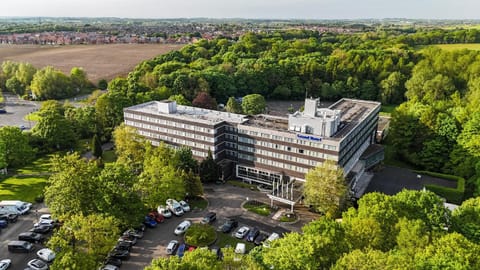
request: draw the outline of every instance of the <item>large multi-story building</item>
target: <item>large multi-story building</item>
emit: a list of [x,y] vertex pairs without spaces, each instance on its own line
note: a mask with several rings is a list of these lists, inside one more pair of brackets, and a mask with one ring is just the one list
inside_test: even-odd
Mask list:
[[374,145],[380,107],[379,102],[349,99],[342,99],[327,108],[320,108],[319,99],[306,99],[303,113],[298,111],[286,117],[278,117],[267,115],[250,116],[179,105],[172,101],[153,101],[124,109],[125,124],[133,127],[156,146],[162,141],[174,147],[187,146],[191,148],[194,156],[200,159],[206,157],[209,149],[216,161],[223,164],[225,177],[231,172],[237,177],[249,182],[254,182],[267,185],[280,192],[290,183],[290,189],[280,197],[288,197],[291,202],[294,196],[293,180],[303,181],[308,170],[326,160],[331,160],[341,166],[351,181],[350,185],[354,193],[358,182],[364,175],[364,170],[382,159],[382,155],[375,155],[380,149]]

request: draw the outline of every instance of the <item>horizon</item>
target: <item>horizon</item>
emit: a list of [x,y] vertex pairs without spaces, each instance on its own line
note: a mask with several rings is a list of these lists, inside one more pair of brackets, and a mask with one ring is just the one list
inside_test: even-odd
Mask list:
[[146,19],[175,19],[186,18],[232,19],[287,20],[350,20],[400,18],[415,20],[475,20],[479,19],[477,11],[480,10],[480,2],[473,0],[421,0],[407,0],[401,1],[383,0],[298,0],[294,2],[290,0],[265,0],[261,1],[253,0],[245,0],[241,2],[220,0],[178,0],[174,2],[169,2],[150,0],[138,0],[133,2],[109,0],[97,1],[90,0],[78,1],[46,0],[3,0],[3,7],[0,11],[0,17],[41,17],[64,18],[111,18]]

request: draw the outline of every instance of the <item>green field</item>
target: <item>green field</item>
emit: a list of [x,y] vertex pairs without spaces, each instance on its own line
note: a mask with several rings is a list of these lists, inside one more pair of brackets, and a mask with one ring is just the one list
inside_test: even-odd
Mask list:
[[443,44],[433,45],[440,48],[443,50],[451,51],[464,49],[473,50],[480,50],[480,43],[464,43],[460,44]]
[[35,202],[35,198],[43,194],[43,191],[50,173],[50,159],[52,155],[47,155],[36,160],[32,163],[15,170],[11,170],[7,176],[0,178],[0,200],[18,200],[30,202]]

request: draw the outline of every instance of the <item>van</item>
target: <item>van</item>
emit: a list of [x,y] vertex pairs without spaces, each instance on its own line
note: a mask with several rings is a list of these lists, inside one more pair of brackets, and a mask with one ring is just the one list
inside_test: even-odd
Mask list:
[[30,243],[26,241],[10,241],[8,244],[8,250],[11,252],[27,253],[33,250],[33,245]]
[[273,233],[264,241],[263,245],[264,247],[268,247],[270,246],[270,242],[271,242],[279,238],[280,237],[279,234],[275,233]]
[[8,210],[15,211],[19,212],[16,214],[21,214],[21,215],[25,214],[29,212],[32,205],[31,203],[15,200],[5,200],[0,202],[0,210]]

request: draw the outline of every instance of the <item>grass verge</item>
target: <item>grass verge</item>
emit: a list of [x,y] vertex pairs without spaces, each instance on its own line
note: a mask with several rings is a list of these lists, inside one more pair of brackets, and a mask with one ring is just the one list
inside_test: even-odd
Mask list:
[[417,173],[434,177],[444,179],[458,183],[456,188],[451,188],[433,184],[425,184],[425,188],[429,190],[446,199],[447,202],[457,204],[461,204],[463,200],[465,191],[465,179],[457,176],[438,173],[431,172],[427,171],[414,171]]
[[270,206],[260,202],[254,201],[248,201],[242,206],[247,210],[260,215],[265,216],[269,216],[271,213],[272,212]]
[[258,185],[250,184],[236,180],[228,180],[227,183],[231,185],[243,188],[247,188],[253,190],[258,190],[257,186]]
[[15,175],[6,178],[0,181],[0,200],[19,200],[33,203],[37,197],[42,196],[44,188],[48,179],[48,175],[36,176],[30,176]]

